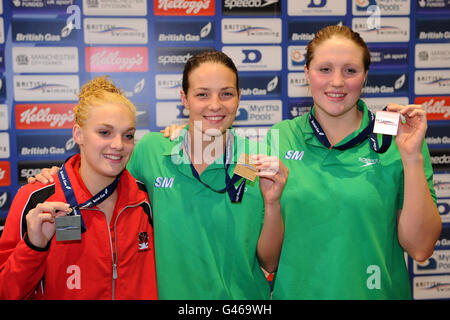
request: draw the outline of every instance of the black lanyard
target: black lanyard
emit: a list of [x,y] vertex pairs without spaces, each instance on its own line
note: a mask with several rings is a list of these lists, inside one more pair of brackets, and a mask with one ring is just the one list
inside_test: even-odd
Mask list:
[[[193,176],[201,183],[206,187],[211,190],[218,193],[224,193],[226,190],[230,198],[231,202],[237,203],[242,201],[246,180],[245,178],[236,189],[233,185],[243,177],[234,174],[232,178],[228,175],[228,170],[230,163],[232,160],[232,146],[231,138],[234,137],[231,133],[228,137],[225,150],[223,157],[225,174],[225,187],[222,189],[217,189],[213,188],[209,185],[202,181],[190,158],[190,154],[189,150],[190,146],[189,137],[189,132],[187,132],[183,142],[185,151],[190,161],[190,165]],[[228,155],[231,159],[229,161]]]
[[[117,188],[120,177],[123,171],[117,176],[113,182],[84,203],[78,204],[69,178],[64,164],[61,169],[58,173],[59,180],[65,196],[66,200],[69,204],[72,209],[71,215],[81,215],[80,208],[89,208],[99,204],[109,197],[115,190]],[[82,232],[86,232],[86,228],[83,220],[81,216],[81,224]],[[65,161],[67,162],[70,158]]]
[[362,142],[369,137],[370,141],[370,146],[375,152],[379,153],[383,153],[387,151],[391,144],[392,136],[390,135],[382,135],[382,144],[380,148],[379,146],[377,136],[377,134],[373,132],[375,121],[375,115],[368,110],[368,114],[370,119],[369,124],[354,138],[342,145],[338,146],[332,146],[328,140],[325,133],[318,122],[312,114],[312,110],[309,114],[309,118],[308,118],[310,125],[313,130],[315,135],[320,142],[326,147],[330,149],[336,149],[342,151],[353,147]]

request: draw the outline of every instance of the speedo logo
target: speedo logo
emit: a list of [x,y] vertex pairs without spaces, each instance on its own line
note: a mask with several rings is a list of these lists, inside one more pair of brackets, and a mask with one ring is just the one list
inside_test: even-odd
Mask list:
[[225,0],[224,5],[224,7],[231,9],[235,7],[240,7],[251,8],[255,7],[257,8],[261,7],[265,7],[275,3],[278,3],[279,0],[239,0],[241,1],[233,0]]
[[288,150],[285,155],[284,158],[288,160],[302,160],[304,153],[304,151],[292,150]]
[[381,162],[380,161],[379,159],[375,159],[363,158],[361,157],[357,159],[359,160],[359,161],[363,163],[360,167],[364,167],[374,165]]
[[169,177],[157,177],[155,180],[154,187],[157,188],[172,188],[174,179],[173,177],[167,178]]
[[173,64],[186,63],[188,59],[192,57],[192,54],[188,53],[184,55],[167,55],[159,56],[158,59],[158,63],[164,65],[164,66],[167,64]]

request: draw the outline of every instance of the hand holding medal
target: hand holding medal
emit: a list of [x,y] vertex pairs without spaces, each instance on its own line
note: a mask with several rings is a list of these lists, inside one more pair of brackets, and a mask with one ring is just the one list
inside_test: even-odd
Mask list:
[[249,158],[249,163],[257,170],[255,174],[259,177],[259,185],[266,204],[279,201],[283,190],[287,180],[289,171],[279,158],[275,156],[269,156],[261,154],[256,155],[251,155]]
[[401,114],[402,120],[399,124],[397,135],[395,142],[403,158],[405,156],[415,156],[420,155],[427,128],[427,123],[426,112],[421,105],[408,105],[404,106],[396,104],[389,104],[387,108],[388,111],[397,112]]
[[287,179],[289,171],[285,165],[275,156],[269,156],[261,154],[255,155],[250,155],[243,153],[240,156],[234,171],[233,173],[250,180],[254,181],[257,175],[260,177],[259,184],[261,191],[265,200],[269,202],[279,201]]
[[34,209],[30,210],[26,217],[27,223],[27,230],[28,238],[33,245],[40,248],[44,248],[53,237],[56,229],[55,224],[55,217],[65,216],[71,213],[72,210],[68,204],[63,202],[45,202],[37,205]]

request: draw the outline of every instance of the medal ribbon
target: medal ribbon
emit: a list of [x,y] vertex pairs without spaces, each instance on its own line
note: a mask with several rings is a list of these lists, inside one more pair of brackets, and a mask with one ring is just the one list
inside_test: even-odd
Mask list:
[[[227,138],[226,148],[223,156],[225,175],[225,187],[219,190],[214,188],[202,181],[197,171],[193,165],[191,160],[190,163],[190,165],[193,176],[201,183],[206,187],[211,190],[218,193],[224,193],[226,190],[230,198],[231,202],[236,203],[242,201],[246,181],[245,177],[236,189],[233,185],[243,177],[234,174],[232,178],[228,175],[228,170],[229,166],[232,161],[232,143],[231,139],[234,137],[231,133]],[[189,132],[187,132],[183,142],[185,152],[190,161],[190,154],[189,149],[190,145],[189,140]]]
[[[82,232],[86,231],[85,225],[81,215],[80,208],[89,208],[99,204],[109,197],[115,190],[117,188],[122,172],[116,177],[114,181],[88,200],[81,204],[78,204],[75,195],[69,178],[64,164],[61,169],[58,173],[58,177],[66,199],[72,209],[71,215],[80,215],[81,219],[81,226]],[[65,161],[67,162],[70,158]]]
[[[330,149],[336,149],[342,151],[351,148],[356,145],[362,142],[368,138],[370,139],[370,146],[375,152],[379,153],[383,153],[387,151],[391,144],[392,136],[390,135],[382,135],[382,143],[381,148],[378,143],[377,134],[373,132],[375,121],[375,115],[368,110],[368,114],[370,119],[369,124],[354,138],[342,145],[338,146],[332,146],[327,138],[325,133],[320,125],[313,115],[311,110],[308,118],[310,125],[313,130],[315,135],[320,142],[326,147]],[[382,109],[386,110],[387,108]]]

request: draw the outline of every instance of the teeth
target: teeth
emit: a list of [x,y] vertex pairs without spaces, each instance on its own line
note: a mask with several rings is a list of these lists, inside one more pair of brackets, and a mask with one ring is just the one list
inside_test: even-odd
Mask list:
[[343,97],[344,95],[345,94],[331,93],[327,93],[328,96],[333,97]]
[[205,116],[206,119],[214,121],[219,120],[220,120],[224,117],[220,116]]
[[105,155],[105,159],[106,158],[113,160],[118,160],[122,157],[118,156],[110,155]]

